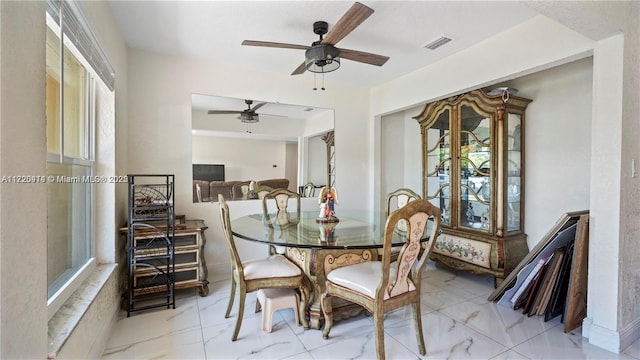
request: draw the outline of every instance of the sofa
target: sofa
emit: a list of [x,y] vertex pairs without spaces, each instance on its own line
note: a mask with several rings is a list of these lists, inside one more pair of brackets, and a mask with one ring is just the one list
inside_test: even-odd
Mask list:
[[[193,202],[206,202],[217,201],[218,197],[218,194],[222,194],[226,200],[243,200],[243,194],[241,188],[243,185],[248,187],[251,180],[241,181],[215,181],[193,180]],[[281,188],[288,189],[290,182],[287,178],[280,179],[272,179],[256,180],[258,186],[266,186],[274,189]],[[200,190],[200,200],[198,197],[198,186]]]

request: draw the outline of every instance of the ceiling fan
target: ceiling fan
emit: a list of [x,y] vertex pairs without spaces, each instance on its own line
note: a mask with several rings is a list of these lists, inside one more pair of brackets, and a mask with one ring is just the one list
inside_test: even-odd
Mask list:
[[[253,101],[251,100],[246,100],[244,101],[247,105],[247,109],[239,111],[235,110],[209,110],[207,114],[239,114],[238,118],[244,123],[257,123],[259,120],[259,115],[256,111],[267,103],[259,103],[252,107]],[[277,117],[287,117],[282,115],[268,114],[262,114],[265,115]]]
[[305,50],[305,61],[293,71],[292,75],[296,75],[301,74],[308,70],[315,73],[324,73],[336,70],[340,67],[340,58],[378,66],[382,66],[390,57],[365,52],[334,47],[336,44],[350,33],[372,14],[374,10],[356,1],[351,7],[333,27],[330,32],[326,21],[316,21],[313,25],[313,30],[315,34],[319,35],[320,39],[314,42],[309,46],[283,43],[247,40],[242,41],[242,45],[293,49]]
[[259,115],[255,112],[260,108],[267,103],[260,103],[251,108],[253,101],[251,100],[244,100],[247,105],[247,109],[241,111],[231,110],[209,110],[207,114],[239,114],[238,119],[245,123],[257,123],[259,120]]

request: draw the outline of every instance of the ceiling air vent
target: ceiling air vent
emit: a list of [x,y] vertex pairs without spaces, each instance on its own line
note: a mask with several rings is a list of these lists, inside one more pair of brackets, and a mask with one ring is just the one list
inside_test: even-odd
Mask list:
[[443,45],[453,40],[452,39],[451,37],[447,35],[443,35],[438,38],[424,45],[424,48],[431,49],[429,50],[434,50]]

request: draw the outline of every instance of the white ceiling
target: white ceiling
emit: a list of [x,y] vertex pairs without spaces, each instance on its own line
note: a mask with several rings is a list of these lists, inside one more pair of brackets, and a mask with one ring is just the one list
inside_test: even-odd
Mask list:
[[[262,71],[289,74],[304,61],[304,50],[241,46],[244,39],[309,45],[319,37],[311,31],[314,21],[323,20],[329,22],[329,30],[352,5],[352,1],[133,1],[111,0],[110,3],[117,22],[129,46],[154,52],[231,64]],[[338,83],[361,87],[373,87],[433,63],[530,19],[539,13],[519,2],[505,1],[361,1],[376,12],[336,45],[339,47],[389,56],[390,60],[381,67],[365,64],[343,59],[339,69],[325,76],[325,84]],[[424,49],[424,45],[444,34],[453,37],[453,41],[436,50]],[[299,76],[313,77],[308,72]]]

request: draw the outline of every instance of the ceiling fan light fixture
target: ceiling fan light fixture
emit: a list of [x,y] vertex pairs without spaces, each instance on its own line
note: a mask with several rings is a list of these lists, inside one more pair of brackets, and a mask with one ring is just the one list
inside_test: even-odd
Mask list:
[[255,113],[250,113],[242,112],[238,118],[244,123],[255,123],[259,122],[259,115]]
[[340,66],[340,51],[335,46],[328,44],[317,44],[306,50],[305,55],[305,66],[308,71],[316,73],[325,73],[337,70]]

